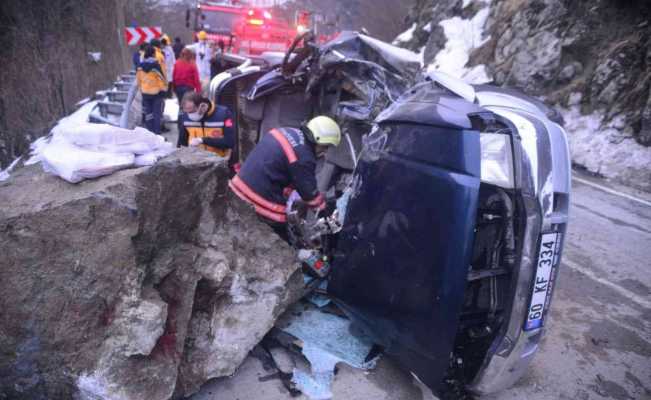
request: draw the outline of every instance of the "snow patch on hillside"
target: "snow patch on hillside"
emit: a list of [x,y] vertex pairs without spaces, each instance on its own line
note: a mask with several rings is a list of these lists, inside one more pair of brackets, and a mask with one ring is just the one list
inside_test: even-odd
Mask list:
[[[434,61],[428,66],[428,70],[437,70],[442,71],[450,75],[464,80],[469,83],[478,84],[492,81],[488,74],[484,65],[481,65],[470,68],[466,66],[469,60],[470,54],[473,50],[485,44],[491,37],[484,37],[484,28],[489,14],[490,6],[489,8],[490,1],[480,1],[487,5],[479,11],[470,19],[464,19],[457,16],[444,20],[439,23],[444,30],[445,35],[447,39],[445,47],[436,55]],[[464,2],[464,8],[471,2]]]
[[625,134],[627,130],[623,118],[617,118],[609,122],[604,122],[604,117],[599,113],[583,115],[580,110],[580,95],[573,95],[574,99],[568,108],[558,108],[565,121],[564,127],[567,133],[573,163],[583,166],[589,171],[599,174],[607,178],[616,179],[647,191],[651,191],[651,149],[638,144],[630,134]]

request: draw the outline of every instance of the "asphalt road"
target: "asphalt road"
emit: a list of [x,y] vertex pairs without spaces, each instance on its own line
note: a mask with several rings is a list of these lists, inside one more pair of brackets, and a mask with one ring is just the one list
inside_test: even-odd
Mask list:
[[[482,398],[494,400],[511,399],[571,399],[575,400],[602,399],[651,399],[651,196],[575,173],[573,181],[570,222],[559,279],[544,339],[531,367],[515,386],[503,392]],[[373,371],[365,372],[342,366],[335,378],[333,386],[334,399],[367,400],[436,399],[428,390],[419,388],[408,373],[399,369],[385,357]],[[265,370],[257,359],[250,357],[233,377],[216,379],[206,384],[191,400],[279,400],[292,398],[278,379],[266,379],[272,373]]]

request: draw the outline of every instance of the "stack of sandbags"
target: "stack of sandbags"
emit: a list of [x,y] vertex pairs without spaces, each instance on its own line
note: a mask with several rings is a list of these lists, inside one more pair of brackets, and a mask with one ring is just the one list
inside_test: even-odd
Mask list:
[[154,134],[145,129],[138,127],[132,130],[115,127],[107,124],[97,124],[85,123],[72,126],[67,126],[62,129],[55,129],[50,142],[43,146],[40,151],[40,158],[45,171],[52,173],[72,183],[76,183],[86,179],[107,175],[124,168],[152,165],[160,158],[170,154],[174,149],[171,143],[165,141],[163,137]]

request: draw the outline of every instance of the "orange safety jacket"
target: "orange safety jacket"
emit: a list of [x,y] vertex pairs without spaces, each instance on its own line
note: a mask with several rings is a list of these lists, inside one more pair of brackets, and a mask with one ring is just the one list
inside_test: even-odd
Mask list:
[[232,117],[232,114],[228,108],[211,103],[210,108],[201,121],[192,121],[187,114],[183,114],[182,121],[182,130],[180,133],[178,146],[187,146],[190,140],[194,138],[202,138],[204,143],[198,147],[216,154],[219,156],[228,158],[235,143],[235,135]]

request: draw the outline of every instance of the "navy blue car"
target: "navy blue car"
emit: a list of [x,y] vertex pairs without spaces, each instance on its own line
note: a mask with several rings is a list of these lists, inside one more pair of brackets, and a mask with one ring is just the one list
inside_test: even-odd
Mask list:
[[[439,72],[420,73],[420,63],[409,53],[358,33],[348,32],[322,47],[313,47],[311,54],[288,67],[288,56],[280,66],[252,68],[220,78],[214,94],[227,102],[229,87],[244,86],[244,106],[237,107],[241,124],[239,149],[243,149],[272,126],[298,126],[311,115],[326,114],[336,118],[345,133],[341,145],[327,154],[319,174],[320,186],[332,196],[347,199],[340,231],[320,243],[333,262],[328,290],[340,308],[397,361],[440,396],[464,390],[479,394],[493,393],[512,385],[525,371],[540,343],[556,280],[567,226],[570,188],[570,160],[566,135],[556,114],[540,102],[514,91],[486,85],[471,86]],[[237,157],[247,157],[244,150]]]

